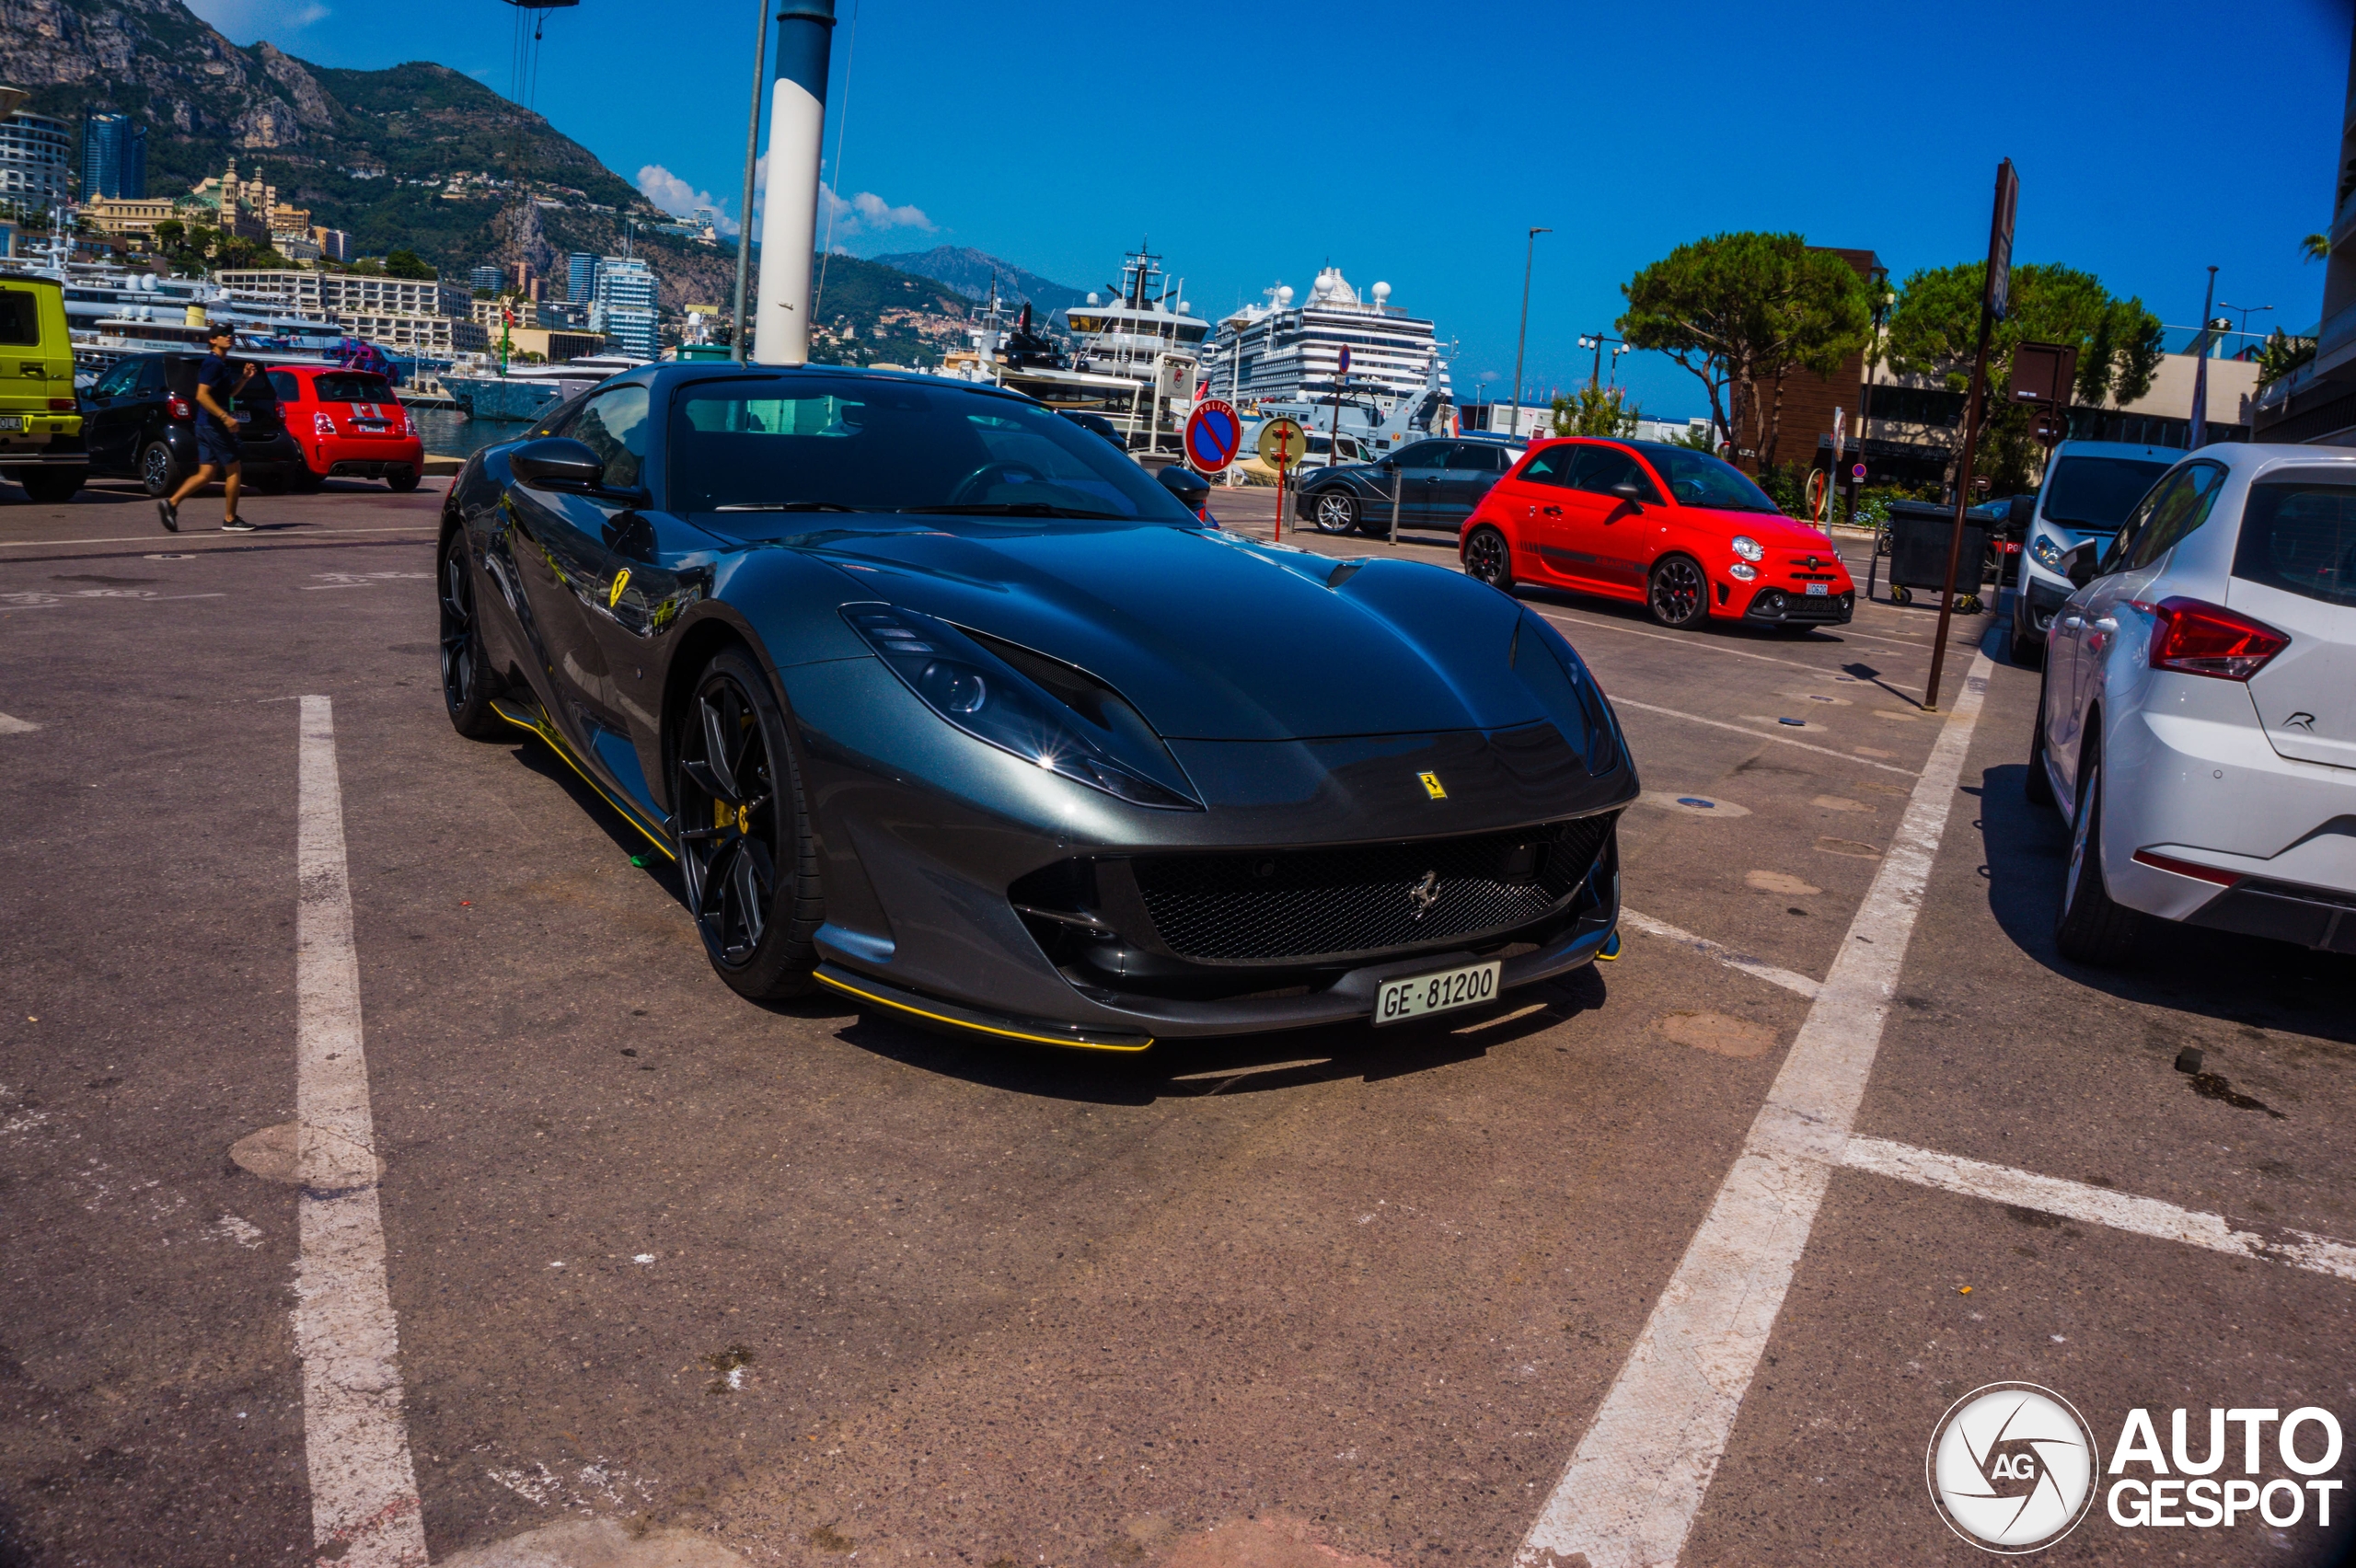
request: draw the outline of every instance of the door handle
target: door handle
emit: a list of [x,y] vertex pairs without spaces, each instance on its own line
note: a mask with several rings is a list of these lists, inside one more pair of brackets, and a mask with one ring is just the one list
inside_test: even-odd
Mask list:
[[1551,516],[1559,516],[1562,509],[1556,505],[1549,505],[1542,509],[1545,514]]

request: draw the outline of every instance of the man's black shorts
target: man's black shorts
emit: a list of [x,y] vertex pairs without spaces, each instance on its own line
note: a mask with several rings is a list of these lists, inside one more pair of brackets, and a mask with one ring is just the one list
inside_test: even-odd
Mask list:
[[198,457],[200,465],[228,467],[240,464],[241,455],[238,439],[236,433],[215,427],[210,420],[200,419],[197,422]]

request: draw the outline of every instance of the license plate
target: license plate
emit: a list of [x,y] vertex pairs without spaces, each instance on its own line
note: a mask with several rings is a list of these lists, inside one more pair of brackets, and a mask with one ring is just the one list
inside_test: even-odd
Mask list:
[[0,415],[0,431],[20,432],[25,428],[23,416],[17,415]]
[[1806,584],[1805,593],[1810,596],[1827,596],[1830,593],[1830,584],[1826,582],[1812,582]]
[[1478,1005],[1496,997],[1502,964],[1498,960],[1439,972],[1386,982],[1380,987],[1372,1020],[1378,1025],[1392,1023],[1431,1013]]
[[241,425],[250,424],[252,418],[250,411],[240,410],[236,413],[237,422]]

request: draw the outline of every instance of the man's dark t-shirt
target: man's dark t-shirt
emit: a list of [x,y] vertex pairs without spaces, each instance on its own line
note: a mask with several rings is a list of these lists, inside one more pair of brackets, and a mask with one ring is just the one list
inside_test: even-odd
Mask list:
[[[234,412],[238,380],[234,363],[227,356],[209,353],[201,363],[197,377],[200,386],[211,390],[214,401],[223,409]],[[235,425],[219,421],[200,400],[197,415],[202,425],[222,434],[233,433]]]

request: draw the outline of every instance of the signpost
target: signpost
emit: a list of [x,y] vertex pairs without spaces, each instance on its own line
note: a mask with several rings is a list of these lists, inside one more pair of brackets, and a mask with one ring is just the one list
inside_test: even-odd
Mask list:
[[1338,421],[1343,387],[1346,381],[1351,363],[1351,349],[1346,343],[1339,348],[1334,396],[1328,467],[1339,463]]
[[1263,426],[1257,443],[1258,455],[1276,469],[1277,476],[1276,513],[1272,530],[1272,540],[1280,540],[1286,491],[1285,481],[1288,467],[1297,463],[1306,449],[1305,430],[1297,421],[1284,417],[1267,420]]
[[[2008,157],[1998,168],[1974,371],[1966,407],[1966,424],[1958,471],[1949,552],[1923,704],[1926,711],[1937,711],[1946,648],[1950,627],[1967,512],[1972,493],[1972,471],[1982,415],[1992,325],[2004,318],[2008,304],[2009,274],[2018,188],[2017,176]],[[1973,587],[1976,595],[1980,563],[1975,560]]]
[[1186,424],[1184,442],[1188,463],[1197,470],[1209,475],[1222,472],[1232,463],[1240,449],[1242,437],[1242,421],[1232,405],[1221,399],[1206,399],[1196,405]]

